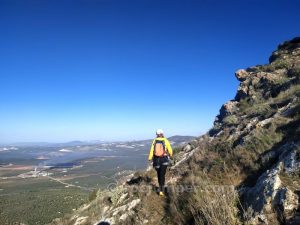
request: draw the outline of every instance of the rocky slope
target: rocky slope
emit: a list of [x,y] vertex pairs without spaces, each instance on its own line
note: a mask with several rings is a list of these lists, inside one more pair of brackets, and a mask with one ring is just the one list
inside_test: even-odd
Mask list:
[[[245,170],[245,175],[252,179],[251,183],[247,182],[247,178],[240,183],[245,186],[241,190],[244,207],[248,212],[251,223],[258,224],[300,224],[299,215],[299,197],[300,185],[299,181],[300,163],[299,159],[300,151],[300,39],[296,38],[291,41],[283,43],[270,57],[270,64],[252,67],[245,70],[237,70],[236,75],[237,79],[241,82],[235,99],[223,105],[213,128],[210,132],[211,137],[224,137],[231,150],[238,152],[240,164]],[[251,176],[250,170],[254,172],[255,176]],[[251,160],[247,160],[247,154]]]
[[207,134],[196,139],[185,146],[181,150],[176,156],[177,163],[168,171],[168,196],[164,198],[157,196],[155,192],[156,180],[154,171],[150,169],[133,175],[127,182],[120,183],[110,191],[99,191],[95,200],[81,208],[75,213],[64,218],[55,220],[52,224],[171,224],[295,224],[300,224],[299,216],[300,174],[300,45],[300,38],[296,38],[280,45],[270,58],[270,63],[266,65],[260,65],[236,71],[236,76],[240,83],[237,93],[234,99],[223,105],[213,127]]

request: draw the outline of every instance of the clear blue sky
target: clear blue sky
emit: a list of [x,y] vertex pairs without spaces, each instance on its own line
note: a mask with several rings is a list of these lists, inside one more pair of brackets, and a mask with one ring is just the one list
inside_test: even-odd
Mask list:
[[58,0],[0,0],[0,142],[31,141],[58,141],[103,139],[108,140],[126,140],[152,138],[156,129],[163,128],[168,136],[175,134],[188,135],[198,135],[206,131],[211,127],[221,105],[234,97],[238,84],[234,76],[235,70],[250,66],[267,63],[269,56],[279,43],[300,35],[300,1],[294,0],[200,0],[196,1],[118,0],[74,0],[70,1]]

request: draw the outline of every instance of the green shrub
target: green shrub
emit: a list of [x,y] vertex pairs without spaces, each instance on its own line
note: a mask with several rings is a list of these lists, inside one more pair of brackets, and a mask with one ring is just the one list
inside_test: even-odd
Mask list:
[[226,125],[230,126],[231,125],[237,125],[239,121],[238,120],[237,116],[235,115],[230,115],[228,116],[223,119],[223,123]]
[[285,69],[285,68],[287,69],[291,67],[291,63],[285,60],[279,60],[279,59],[269,64],[263,65],[260,69],[265,72],[272,72],[279,69]]
[[274,113],[275,110],[272,109],[269,104],[265,103],[267,104],[255,104],[251,107],[250,107],[248,111],[248,115],[251,117],[256,116],[261,116],[266,117],[270,116],[270,114]]
[[114,204],[112,205],[117,205],[118,202],[120,198],[125,191],[125,190],[122,186],[118,186],[118,187],[114,189],[112,194],[111,197],[111,202]]
[[275,98],[274,98],[270,100],[274,103],[280,103],[281,101],[291,99],[295,97],[295,95],[299,94],[300,92],[300,84],[296,84],[298,85],[294,85],[290,87],[290,88],[285,91],[280,92]]
[[89,194],[89,202],[90,202],[97,198],[97,195],[98,191],[99,190],[95,189]]
[[255,152],[260,154],[270,149],[276,144],[280,142],[283,138],[283,134],[280,132],[276,131],[276,126],[272,124],[270,128],[266,129],[259,128],[255,129],[249,137],[251,137],[245,142],[244,146],[247,150]]
[[182,147],[175,147],[174,146],[173,151],[174,156],[180,152],[182,151]]
[[253,112],[255,112],[255,107],[258,108],[262,109],[266,104],[267,106],[266,100],[262,95],[261,93],[256,93],[255,97],[250,98],[250,97],[243,99],[240,101],[238,106],[239,108],[240,113],[238,114],[244,114],[248,116],[253,116]]

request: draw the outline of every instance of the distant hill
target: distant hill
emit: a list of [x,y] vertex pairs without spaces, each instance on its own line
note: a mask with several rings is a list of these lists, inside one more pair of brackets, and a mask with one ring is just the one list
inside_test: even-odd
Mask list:
[[[45,147],[68,147],[81,146],[94,145],[116,143],[130,143],[139,142],[137,143],[144,142],[149,142],[150,140],[149,138],[148,140],[128,141],[106,141],[100,140],[84,141],[74,140],[74,141],[58,143],[44,142],[19,142],[3,145],[4,146],[17,146],[28,147],[32,146]],[[191,136],[183,136],[177,135],[169,138],[170,141],[174,142],[175,145],[182,144],[191,140],[195,139],[195,137]]]
[[24,147],[29,146],[49,147],[57,147],[70,146],[87,145],[92,145],[97,144],[104,143],[104,141],[97,140],[93,141],[84,141],[74,140],[74,141],[58,143],[46,142],[17,142],[9,144],[7,145],[16,146],[20,146]]
[[197,137],[191,136],[186,136],[174,135],[176,136],[172,136],[168,138],[169,141],[174,142],[179,144],[182,143],[186,143],[195,139]]

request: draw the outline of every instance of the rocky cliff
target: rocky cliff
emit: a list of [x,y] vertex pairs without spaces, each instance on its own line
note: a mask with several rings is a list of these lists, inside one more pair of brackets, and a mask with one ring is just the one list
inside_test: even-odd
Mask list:
[[270,58],[270,63],[239,70],[235,74],[240,84],[235,98],[222,106],[211,130],[206,134],[196,139],[185,146],[176,155],[176,162],[168,173],[168,196],[164,198],[157,196],[155,192],[156,180],[154,171],[150,169],[133,175],[125,182],[117,184],[112,190],[98,191],[96,199],[65,218],[55,220],[52,224],[180,224],[277,224],[300,224],[299,214],[300,174],[300,49],[300,38],[296,38],[280,45]]
[[251,224],[300,224],[299,214],[300,163],[299,159],[300,149],[300,53],[300,37],[279,45],[278,50],[271,55],[269,64],[252,67],[245,70],[238,70],[235,74],[240,83],[235,99],[223,105],[210,133],[210,137],[223,139],[232,153],[239,157],[233,158],[245,177],[239,185],[240,189],[240,194],[244,207],[247,211]]

